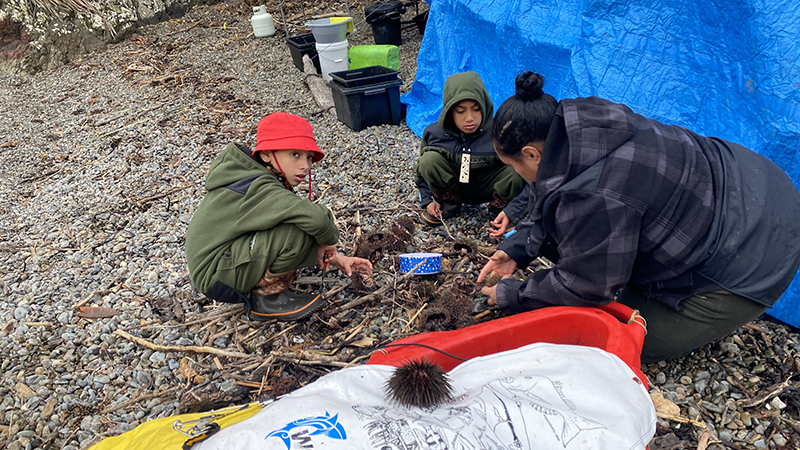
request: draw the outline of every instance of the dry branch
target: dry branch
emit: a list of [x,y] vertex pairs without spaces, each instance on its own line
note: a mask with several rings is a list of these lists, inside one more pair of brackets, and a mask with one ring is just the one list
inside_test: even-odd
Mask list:
[[247,354],[235,352],[231,352],[210,347],[186,346],[165,346],[157,345],[143,339],[131,335],[121,330],[118,329],[113,333],[152,350],[159,351],[189,352],[200,353],[206,353],[221,356],[236,358],[248,358],[252,356]]
[[[351,309],[368,301],[375,299],[389,291],[393,286],[388,284],[372,293],[371,293],[358,298],[338,308],[335,312],[339,312]],[[400,277],[396,282],[402,283],[406,282],[412,275],[413,277],[415,271],[424,264],[428,260],[423,260],[415,266],[407,273]]]
[[743,407],[753,407],[765,402],[771,398],[778,396],[788,390],[796,388],[790,381],[791,377],[783,382],[778,383],[768,388],[762,393],[751,399],[741,400],[736,403]]
[[700,428],[707,428],[707,425],[705,423],[678,416],[661,412],[656,412],[657,416],[664,419],[672,421],[684,423],[688,423]]
[[140,402],[153,398],[165,396],[177,391],[183,388],[183,386],[175,386],[165,391],[152,393],[152,394],[143,395],[115,405],[111,405],[102,410],[100,414],[106,414],[117,410],[126,408],[137,404]]
[[318,360],[304,360],[288,357],[279,356],[281,357],[276,357],[277,361],[301,365],[319,365],[336,367],[341,368],[349,367],[354,363],[352,362],[326,361]]

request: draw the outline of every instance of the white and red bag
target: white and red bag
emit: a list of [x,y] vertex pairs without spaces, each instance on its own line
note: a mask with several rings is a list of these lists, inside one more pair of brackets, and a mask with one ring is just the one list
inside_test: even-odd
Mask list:
[[427,409],[399,406],[389,401],[384,387],[396,368],[391,366],[371,364],[339,370],[268,404],[254,416],[223,429],[192,448],[199,450],[263,449],[294,450],[314,448],[404,450],[443,449],[535,449],[539,450],[592,449],[644,449],[655,432],[656,414],[648,392],[639,377],[618,357],[601,349],[587,346],[535,343],[511,350],[471,359],[448,372],[454,391],[454,402]]

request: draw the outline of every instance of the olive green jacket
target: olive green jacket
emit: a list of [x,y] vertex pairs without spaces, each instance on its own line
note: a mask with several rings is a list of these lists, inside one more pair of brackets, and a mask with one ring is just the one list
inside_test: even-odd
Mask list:
[[332,245],[338,243],[339,233],[331,213],[325,206],[313,203],[287,189],[281,180],[251,156],[248,149],[232,142],[218,156],[209,169],[205,186],[208,193],[195,212],[189,225],[186,237],[186,257],[192,282],[201,292],[205,292],[211,287],[218,262],[224,253],[229,252],[234,241],[257,232],[266,232],[279,224],[291,224],[315,238],[319,244]]

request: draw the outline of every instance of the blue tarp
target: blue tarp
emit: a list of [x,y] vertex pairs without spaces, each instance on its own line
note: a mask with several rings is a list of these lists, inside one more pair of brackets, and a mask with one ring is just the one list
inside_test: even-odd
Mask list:
[[[772,159],[790,175],[796,186],[800,186],[800,3],[795,0],[623,0],[584,1],[580,0],[436,0],[432,2],[425,33],[418,56],[416,77],[411,90],[401,98],[408,106],[406,123],[418,135],[439,116],[444,81],[452,74],[472,69],[481,75],[496,107],[513,92],[514,78],[522,70],[535,70],[546,76],[545,90],[557,99],[595,95],[630,106],[634,111],[662,122],[684,126],[700,134],[720,137],[746,146]],[[792,325],[800,327],[800,275],[770,312],[772,316]]]

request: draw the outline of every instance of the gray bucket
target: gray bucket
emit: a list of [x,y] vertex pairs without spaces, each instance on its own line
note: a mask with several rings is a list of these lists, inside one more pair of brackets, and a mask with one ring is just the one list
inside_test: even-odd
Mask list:
[[310,29],[315,39],[316,43],[333,43],[342,41],[346,39],[347,24],[353,20],[348,17],[348,20],[331,24],[331,18],[324,18],[311,21],[305,23],[305,26]]

